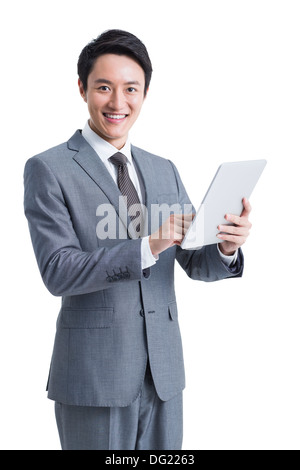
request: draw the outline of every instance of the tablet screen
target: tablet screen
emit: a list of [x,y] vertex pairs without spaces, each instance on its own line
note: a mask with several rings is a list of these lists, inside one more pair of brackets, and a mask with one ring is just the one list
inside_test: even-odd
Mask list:
[[251,160],[238,162],[224,163],[219,167],[211,183],[192,223],[181,245],[185,249],[196,249],[203,246],[223,242],[216,236],[219,232],[218,225],[223,224],[228,225],[228,221],[224,218],[226,214],[242,215],[243,205],[242,201],[245,196],[248,200],[252,192],[266,165],[267,160]]

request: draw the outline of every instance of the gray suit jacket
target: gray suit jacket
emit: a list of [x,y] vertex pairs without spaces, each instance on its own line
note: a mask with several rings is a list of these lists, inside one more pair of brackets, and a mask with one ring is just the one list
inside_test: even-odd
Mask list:
[[[25,191],[25,213],[28,220],[33,245],[41,275],[46,286],[53,295],[62,296],[62,304],[57,323],[57,329],[48,383],[48,398],[70,405],[95,406],[127,406],[135,400],[140,392],[148,358],[158,395],[164,401],[169,400],[183,389],[185,385],[183,357],[174,285],[174,264],[175,258],[190,277],[197,280],[212,281],[242,275],[243,265],[243,256],[240,250],[236,266],[232,269],[225,266],[219,256],[216,245],[208,246],[196,251],[187,251],[175,246],[162,253],[157,263],[143,272],[141,268],[141,238],[112,239],[100,240],[95,233],[98,222],[97,207],[101,204],[113,204],[121,227],[126,225],[128,214],[119,211],[119,190],[99,157],[82,136],[78,130],[69,141],[32,158],[26,164],[24,177]],[[168,160],[155,156],[132,146],[133,159],[143,182],[150,223],[151,204],[174,203],[186,204],[190,203],[175,166]]]

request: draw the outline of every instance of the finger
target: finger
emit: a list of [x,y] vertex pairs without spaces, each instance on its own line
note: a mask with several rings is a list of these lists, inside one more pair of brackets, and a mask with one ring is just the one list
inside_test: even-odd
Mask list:
[[195,214],[189,213],[185,213],[183,214],[173,214],[169,217],[173,217],[172,216],[177,219],[190,219],[192,220],[194,218]]
[[230,234],[238,236],[247,236],[249,233],[249,229],[246,227],[237,226],[229,225],[219,225],[218,228],[218,230],[227,234]]
[[244,208],[242,213],[241,216],[242,217],[248,217],[252,209],[251,205],[248,199],[247,198],[243,198],[243,204]]
[[181,237],[182,238],[185,236],[189,228],[190,227],[178,226],[174,226],[174,232],[173,230],[174,238],[176,238],[177,239]]
[[192,222],[194,215],[192,214],[184,214],[186,215],[178,214],[172,214],[169,219],[166,223],[162,228],[162,239],[169,239],[182,241]]
[[175,214],[174,216],[173,223],[174,221],[174,226],[188,228],[191,224],[193,220],[193,214],[179,215]]
[[192,221],[184,221],[182,226],[184,230],[188,230],[192,223]]
[[246,241],[246,237],[242,236],[237,236],[223,233],[217,235],[218,238],[223,240],[226,241],[234,243],[236,246],[240,246],[244,244]]
[[192,221],[195,216],[195,214],[181,214],[183,215],[178,215],[178,218],[180,218],[184,221]]
[[168,228],[168,225],[165,229],[165,238],[170,238],[173,240],[182,240],[187,230],[188,229],[184,227],[181,219],[179,220],[175,220],[175,218],[172,224],[171,222]]
[[231,214],[226,214],[225,219],[234,224],[237,226],[246,227],[250,229],[252,225],[246,216],[238,216]]
[[251,205],[248,199],[247,198],[243,198],[242,203],[243,201],[243,206],[244,208],[240,216],[238,216],[231,214],[227,214],[225,215],[225,219],[237,224],[238,225],[244,225],[245,220],[243,221],[240,220],[243,219],[248,219],[250,213],[252,209]]
[[178,229],[174,228],[173,236],[173,240],[177,240],[181,242],[182,241],[184,237],[186,232],[183,228],[184,227],[179,227]]

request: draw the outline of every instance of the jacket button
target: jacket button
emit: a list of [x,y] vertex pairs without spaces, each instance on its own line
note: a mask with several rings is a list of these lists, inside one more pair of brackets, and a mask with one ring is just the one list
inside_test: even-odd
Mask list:
[[141,317],[145,317],[145,314],[143,309],[141,309],[140,312]]
[[120,278],[119,275],[114,272],[114,275],[112,277],[113,281],[117,281],[121,279]]

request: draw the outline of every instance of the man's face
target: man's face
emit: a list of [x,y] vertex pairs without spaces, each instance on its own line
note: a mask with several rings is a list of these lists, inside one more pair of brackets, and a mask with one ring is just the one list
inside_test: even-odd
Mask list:
[[123,147],[127,139],[129,131],[139,115],[144,99],[145,76],[142,67],[132,59],[124,55],[106,54],[101,56],[96,60],[93,68],[88,77],[87,88],[85,93],[81,81],[78,82],[81,95],[87,103],[90,115],[90,127],[101,137],[119,149]]

